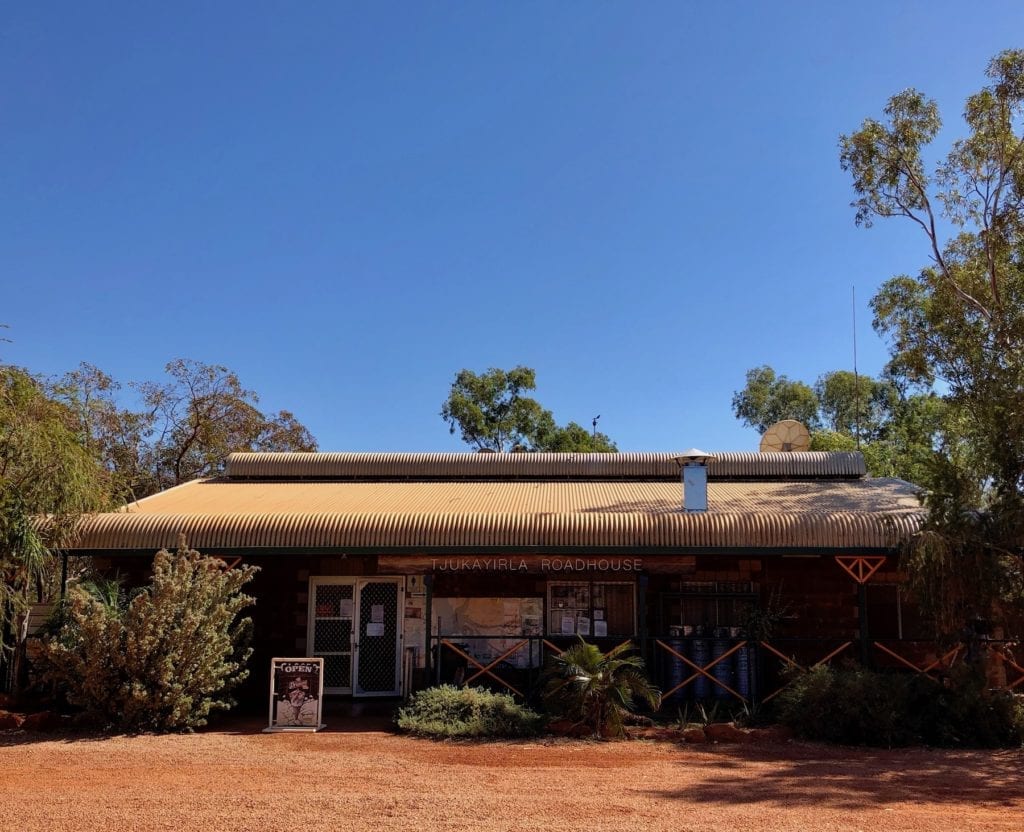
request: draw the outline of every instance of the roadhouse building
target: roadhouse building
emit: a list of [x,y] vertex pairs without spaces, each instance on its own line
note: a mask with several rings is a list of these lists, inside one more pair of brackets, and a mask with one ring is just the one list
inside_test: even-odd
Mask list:
[[394,696],[435,681],[499,685],[524,693],[548,652],[580,636],[609,647],[630,639],[639,646],[670,701],[696,697],[764,698],[775,685],[775,666],[788,660],[811,663],[834,651],[854,657],[913,634],[912,613],[902,601],[895,554],[899,541],[919,528],[923,515],[914,486],[900,480],[868,478],[858,453],[725,453],[711,456],[694,450],[683,454],[283,453],[233,454],[220,477],[191,482],[86,521],[72,556],[93,556],[102,569],[143,580],[156,549],[176,547],[180,536],[201,552],[262,567],[248,590],[256,597],[252,696],[262,696],[270,656],[323,656],[326,693],[356,697]]

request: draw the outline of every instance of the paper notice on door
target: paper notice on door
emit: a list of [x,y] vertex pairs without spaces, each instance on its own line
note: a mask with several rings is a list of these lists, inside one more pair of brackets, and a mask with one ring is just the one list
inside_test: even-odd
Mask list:
[[[586,636],[590,634],[590,619],[587,617],[580,616],[577,621],[577,632],[579,635]],[[595,622],[596,626],[599,622]]]
[[347,619],[351,620],[353,617],[353,599],[340,599],[340,617],[343,619]]
[[384,636],[384,627],[383,623],[368,622],[366,626],[366,636],[370,637],[377,636]]
[[561,630],[562,634],[575,634],[575,617],[571,615],[563,615],[561,621]]
[[380,604],[373,604],[371,610],[371,622],[376,623],[384,623],[384,605]]
[[603,620],[594,620],[594,637],[606,637],[608,633],[607,621]]

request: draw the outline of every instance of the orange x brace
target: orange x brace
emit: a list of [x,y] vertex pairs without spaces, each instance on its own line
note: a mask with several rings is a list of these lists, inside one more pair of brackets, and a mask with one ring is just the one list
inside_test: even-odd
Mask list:
[[1024,668],[1011,659],[1003,649],[996,648],[992,651],[1002,659],[1003,663],[1013,668],[1022,675],[1013,682],[1007,684],[1007,690],[1013,690],[1024,683]]
[[747,699],[720,680],[708,672],[716,665],[747,645],[747,641],[742,641],[703,667],[698,665],[665,643],[660,640],[656,640],[657,644],[696,671],[690,677],[663,694],[664,700],[702,675],[721,687],[735,697],[745,703]]
[[[546,639],[542,639],[542,644],[552,650],[556,655],[560,655],[566,651]],[[602,655],[605,657],[614,650],[627,644],[632,644],[632,642],[628,639]]]
[[[851,641],[847,641],[832,651],[808,668],[804,668],[795,661],[784,654],[766,642],[763,641],[759,644],[781,659],[789,665],[803,672],[816,668],[825,664],[854,643]],[[795,680],[791,680],[763,699],[762,702],[766,702],[775,697],[791,684]]]
[[962,648],[962,644],[957,646],[939,658],[924,666],[919,666],[899,655],[879,642],[875,642],[873,645],[908,668],[920,674],[936,680],[936,677],[931,675],[931,671],[941,667],[949,667],[956,658]]
[[521,697],[525,698],[521,692],[502,678],[491,672],[494,667],[509,656],[513,654],[529,643],[528,639],[521,641],[486,666],[451,642],[442,638],[441,643],[479,669],[476,673],[463,682],[463,686],[469,685],[472,681],[485,674]]

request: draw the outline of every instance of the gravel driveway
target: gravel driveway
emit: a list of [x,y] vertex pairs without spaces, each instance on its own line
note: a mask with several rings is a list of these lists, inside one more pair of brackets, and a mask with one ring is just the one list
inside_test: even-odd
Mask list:
[[261,734],[257,724],[245,723],[232,729],[192,735],[62,739],[14,732],[0,733],[0,830],[222,830],[335,829],[344,832],[441,829],[492,830],[716,830],[874,830],[1019,830],[1024,828],[1024,752],[877,751],[788,743],[771,746],[687,746],[645,741],[606,743],[557,739],[479,744],[436,743],[354,725],[317,734]]

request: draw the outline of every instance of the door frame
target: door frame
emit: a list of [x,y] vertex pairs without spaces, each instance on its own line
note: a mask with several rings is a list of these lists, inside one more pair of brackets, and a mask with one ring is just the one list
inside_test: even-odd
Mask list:
[[[349,665],[349,687],[324,689],[326,695],[349,695],[355,698],[388,697],[400,695],[402,686],[401,672],[404,641],[404,608],[405,576],[325,576],[311,575],[308,580],[307,619],[306,635],[307,639],[306,654],[315,657],[316,587],[323,585],[348,585],[352,587],[353,614],[348,647]],[[356,692],[359,653],[358,634],[360,615],[360,589],[364,584],[375,583],[394,583],[397,587],[395,662],[395,685],[393,691]],[[346,651],[334,651],[343,655]]]

